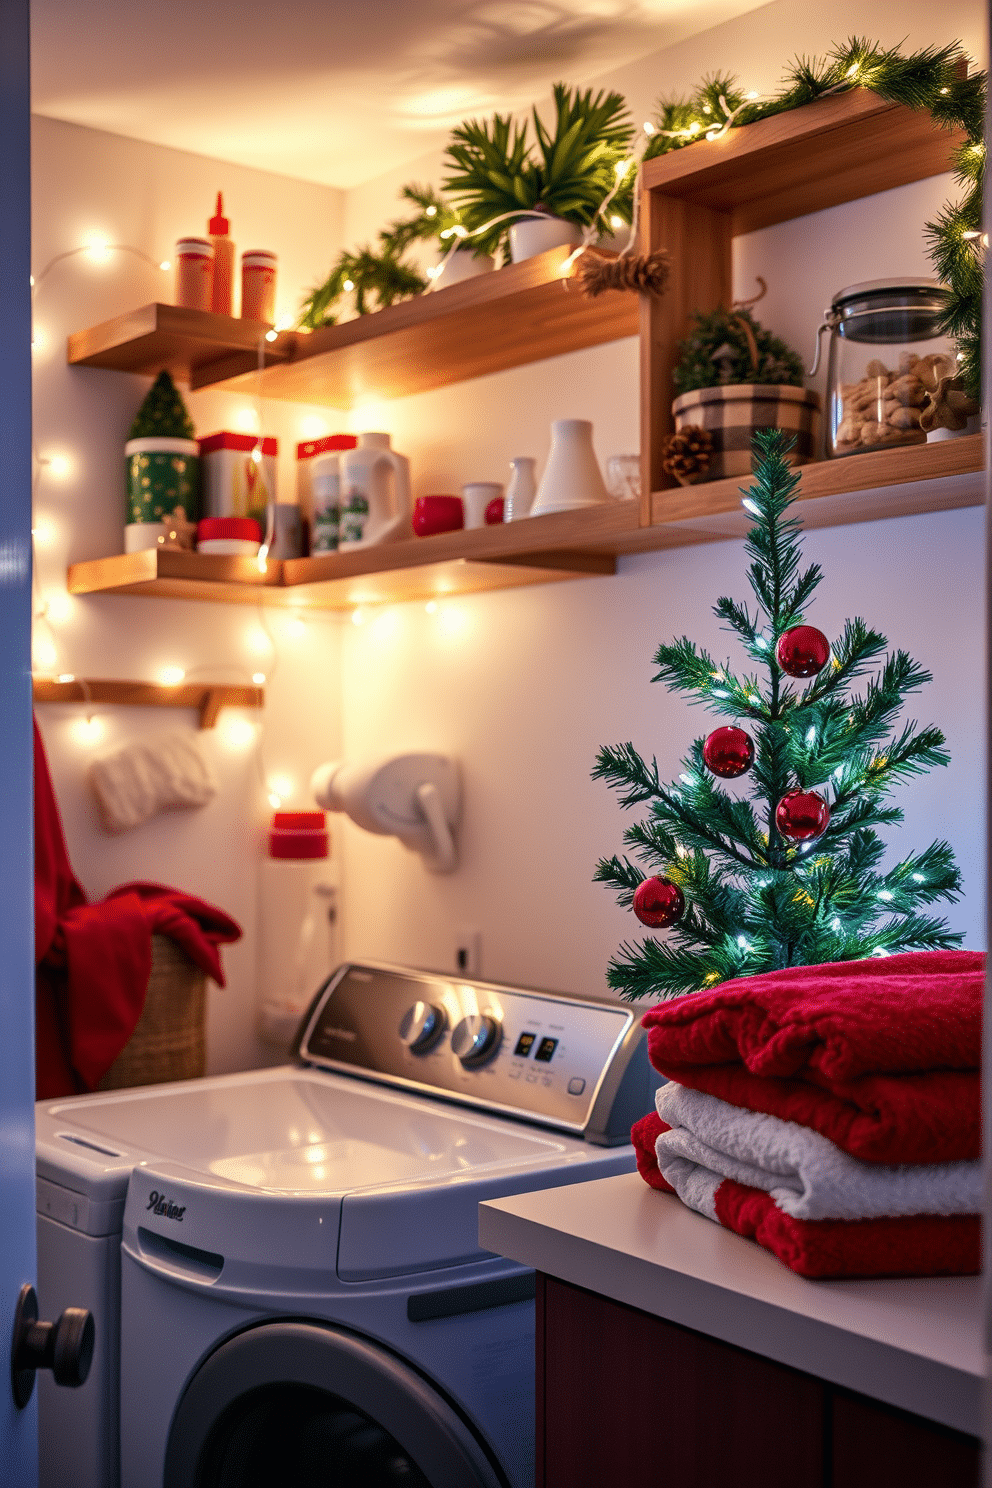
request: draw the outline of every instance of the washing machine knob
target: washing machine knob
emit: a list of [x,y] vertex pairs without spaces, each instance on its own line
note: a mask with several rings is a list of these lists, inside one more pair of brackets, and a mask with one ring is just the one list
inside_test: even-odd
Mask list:
[[434,1046],[443,1033],[446,1026],[446,1016],[443,1008],[437,1005],[418,1000],[404,1014],[399,1027],[399,1036],[404,1045],[413,1053],[424,1053]]
[[451,1039],[452,1050],[465,1067],[474,1067],[482,1064],[496,1052],[502,1035],[502,1027],[500,1021],[490,1014],[477,1014],[464,1017],[454,1028]]

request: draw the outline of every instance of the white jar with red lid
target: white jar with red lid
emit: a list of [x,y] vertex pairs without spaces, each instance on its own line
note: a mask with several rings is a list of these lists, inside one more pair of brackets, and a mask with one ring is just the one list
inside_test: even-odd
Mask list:
[[276,286],[277,254],[266,250],[250,250],[242,254],[241,265],[241,318],[264,322],[270,325],[274,323]]
[[214,247],[208,238],[190,237],[177,241],[175,248],[175,302],[177,306],[199,310],[212,310]]

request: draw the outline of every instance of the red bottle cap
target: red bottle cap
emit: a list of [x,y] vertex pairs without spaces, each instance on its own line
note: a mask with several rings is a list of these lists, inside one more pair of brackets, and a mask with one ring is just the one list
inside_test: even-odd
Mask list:
[[329,857],[329,842],[324,812],[319,811],[306,812],[274,812],[269,838],[269,857],[277,859],[315,859]]
[[241,539],[260,543],[262,538],[261,530],[258,522],[250,518],[225,517],[221,518],[206,518],[199,521],[197,528],[197,541],[226,538]]
[[229,221],[223,214],[223,206],[222,193],[218,190],[215,214],[208,223],[208,231],[213,236],[227,236],[229,232]]

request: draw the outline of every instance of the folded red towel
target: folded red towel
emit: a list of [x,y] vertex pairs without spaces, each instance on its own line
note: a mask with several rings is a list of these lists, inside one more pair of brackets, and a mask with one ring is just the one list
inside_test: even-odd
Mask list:
[[756,1076],[808,1078],[831,1089],[868,1074],[911,1074],[941,1069],[974,1070],[981,1067],[981,1016],[985,953],[953,950],[912,953],[860,961],[797,967],[725,982],[713,989],[657,1006],[643,1018],[651,1033],[649,1047],[656,1067],[682,1081],[675,1068],[742,1062]]
[[830,1091],[802,1080],[763,1078],[738,1065],[676,1068],[665,1061],[664,1072],[682,1084],[717,1096],[729,1104],[770,1114],[816,1130],[849,1154],[866,1162],[923,1164],[976,1159],[981,1155],[981,1088],[977,1071],[938,1071],[928,1074],[866,1076]]
[[799,968],[725,982],[714,989],[655,1007],[645,1015],[650,1057],[657,1070],[681,1084],[716,1095],[727,1102],[809,1126],[861,1160],[890,1163],[921,1163],[978,1158],[980,1137],[981,1009],[985,956],[977,951],[927,952]]
[[[980,1218],[976,1216],[925,1216],[859,1221],[811,1221],[794,1219],[780,1211],[768,1193],[724,1179],[715,1193],[716,1218],[724,1227],[752,1239],[800,1275],[810,1278],[977,1274],[981,1268]],[[656,1139],[668,1126],[653,1112],[636,1123],[631,1132],[639,1172],[652,1187],[675,1193],[659,1172],[655,1150]]]

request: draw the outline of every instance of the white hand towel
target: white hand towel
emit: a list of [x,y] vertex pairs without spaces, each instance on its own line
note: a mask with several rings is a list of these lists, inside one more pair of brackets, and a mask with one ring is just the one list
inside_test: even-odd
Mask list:
[[104,825],[109,832],[119,834],[132,829],[159,812],[168,809],[202,807],[216,794],[216,786],[193,735],[171,731],[139,739],[94,762],[90,767],[89,779],[97,799]]
[[864,1163],[850,1156],[817,1132],[773,1116],[735,1107],[714,1096],[670,1082],[658,1089],[656,1103],[659,1116],[673,1129],[658,1136],[656,1150],[660,1171],[688,1206],[710,1215],[716,1189],[725,1177],[768,1192],[782,1212],[802,1220],[849,1220],[927,1214],[978,1214],[982,1208],[981,1162],[961,1161],[927,1165],[884,1165]]

